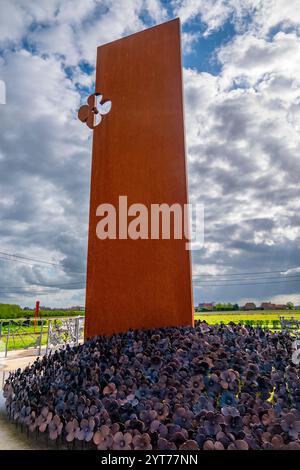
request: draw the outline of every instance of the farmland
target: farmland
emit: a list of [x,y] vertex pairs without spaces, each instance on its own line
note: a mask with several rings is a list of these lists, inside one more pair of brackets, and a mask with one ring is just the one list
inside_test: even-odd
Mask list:
[[272,328],[276,325],[279,327],[279,323],[280,317],[284,317],[285,320],[294,319],[300,321],[300,310],[278,310],[262,311],[255,310],[244,312],[246,311],[210,312],[195,312],[195,320],[203,320],[210,324],[215,324],[222,323],[227,324],[230,322],[246,324],[251,324],[254,326],[260,326]]
[[[10,319],[0,320],[0,353],[7,349],[8,351],[17,349],[32,348],[38,348],[47,344],[49,323],[56,329],[61,327],[63,321],[71,321],[74,326],[74,321],[78,321],[73,317],[64,317],[62,318],[51,318],[37,320],[36,325],[34,319]],[[79,315],[76,316],[78,319]]]
[[[291,310],[257,311],[243,311],[195,312],[195,319],[205,321],[210,325],[221,323],[227,324],[231,322],[252,326],[258,326],[275,330],[280,329],[280,317],[284,317],[285,320],[294,319],[300,321],[300,310]],[[7,345],[8,350],[20,349],[33,346],[34,344],[38,346],[39,342],[43,345],[47,344],[47,339],[49,319],[42,314],[43,326],[41,319],[37,322],[36,328],[34,328],[34,321],[32,318],[25,321],[18,319],[9,321],[8,319],[0,319],[0,349],[4,349]],[[78,317],[83,312],[71,312]],[[60,325],[60,320],[58,319],[55,321]],[[8,342],[6,346],[8,332],[9,334]]]
[[[40,342],[43,347],[47,342],[47,335],[48,325],[45,323],[42,330],[39,324],[34,332],[34,325],[18,327],[17,324],[11,325],[10,329],[10,333],[8,339],[7,349],[10,350],[21,349],[31,347],[38,347]],[[0,345],[0,349],[5,350],[8,331],[8,325],[2,327],[2,337],[0,337],[0,342],[2,338],[2,342]]]

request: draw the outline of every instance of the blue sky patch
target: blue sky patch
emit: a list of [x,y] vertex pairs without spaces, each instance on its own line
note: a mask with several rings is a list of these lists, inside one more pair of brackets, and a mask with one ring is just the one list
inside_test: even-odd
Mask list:
[[216,51],[222,46],[232,40],[236,33],[235,32],[233,24],[229,21],[224,24],[223,27],[206,37],[202,36],[205,30],[205,25],[197,20],[192,23],[190,23],[188,28],[183,28],[183,31],[189,33],[195,33],[200,32],[200,37],[193,45],[191,53],[183,54],[183,66],[187,68],[193,68],[200,72],[206,72],[217,76],[221,70],[221,66],[216,57]]

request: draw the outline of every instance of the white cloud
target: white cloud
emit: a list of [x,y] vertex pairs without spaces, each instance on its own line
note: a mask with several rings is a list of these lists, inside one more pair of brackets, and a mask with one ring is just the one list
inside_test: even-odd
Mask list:
[[244,18],[255,11],[256,8],[261,7],[263,2],[260,0],[173,0],[172,2],[174,6],[175,14],[179,16],[184,23],[196,19],[200,19],[207,26],[203,36],[208,36],[208,35],[222,26],[227,20],[234,20],[235,24],[238,29],[242,27]]
[[[257,35],[252,29],[234,37],[230,43],[220,48],[217,56],[223,69],[218,77],[191,70],[185,70],[185,90],[187,137],[190,166],[190,184],[193,201],[204,202],[206,217],[205,235],[206,245],[204,251],[194,254],[194,267],[203,265],[217,272],[252,271],[274,270],[274,266],[300,266],[299,242],[300,238],[298,212],[299,208],[300,140],[299,129],[300,85],[297,68],[300,51],[299,37],[293,32],[279,32],[270,40]],[[271,298],[289,298],[296,302],[298,298],[297,282],[289,284],[272,284],[257,286],[212,288],[201,286],[200,299],[214,300],[216,296],[225,300],[236,300],[243,298],[263,299],[266,295]]]
[[[282,32],[278,32],[271,42],[257,37],[251,34],[246,34],[239,36],[226,46],[221,48],[218,54],[218,58],[226,69],[226,74],[225,79],[230,80],[228,84],[230,87],[233,83],[233,80],[252,86],[267,78],[280,76],[286,79],[291,79],[295,80],[297,77],[298,64],[300,59],[300,38],[294,33],[287,34]],[[290,83],[289,86],[294,94],[296,86]],[[282,88],[289,88],[284,85]]]
[[[73,84],[64,74],[60,62],[52,58],[43,58],[23,51],[5,53],[5,59],[0,66],[0,74],[8,85],[8,104],[3,107],[1,149],[2,158],[0,162],[1,188],[0,192],[1,210],[1,246],[3,251],[33,256],[48,260],[65,258],[66,274],[58,270],[1,261],[0,280],[1,285],[23,285],[24,279],[30,279],[30,283],[47,282],[53,285],[53,279],[57,284],[77,280],[79,276],[68,273],[74,262],[73,257],[77,258],[77,270],[85,271],[84,259],[87,216],[89,168],[90,164],[88,135],[72,113],[79,107],[80,97]],[[58,293],[53,298],[57,303],[63,305],[74,298],[75,292]],[[19,295],[24,304],[28,302]],[[33,291],[44,290],[34,287]]]
[[34,32],[28,35],[29,40],[36,44],[40,54],[55,55],[63,56],[64,61],[69,65],[75,66],[80,61],[80,56],[78,48],[76,44],[74,30],[70,24],[60,23],[47,28],[36,29]]
[[[3,251],[31,256],[41,259],[62,263],[63,269],[0,260],[0,284],[20,286],[32,284],[31,292],[45,291],[35,283],[59,284],[84,281],[90,171],[90,152],[91,132],[77,120],[77,111],[82,97],[76,88],[77,84],[89,87],[93,84],[93,74],[83,73],[78,62],[83,59],[94,65],[97,45],[146,27],[140,16],[145,7],[149,9],[148,13],[154,22],[166,17],[166,13],[158,0],[134,0],[130,2],[106,0],[97,1],[51,0],[46,2],[13,0],[1,4],[3,25],[0,35],[0,44],[3,48],[3,55],[0,60],[0,77],[7,84],[7,105],[1,108],[0,170],[1,246]],[[65,291],[41,296],[41,301],[56,306],[84,303],[83,292],[72,288]],[[6,294],[6,299],[32,305],[37,295]],[[33,52],[26,51],[21,39],[33,46]],[[65,65],[72,66],[72,74],[66,75]]]
[[298,0],[265,0],[260,2],[254,17],[254,26],[258,34],[265,36],[269,34],[272,29],[277,27],[280,29],[287,30],[291,28],[296,28],[299,33],[300,15],[299,4]]
[[0,41],[5,44],[9,42],[15,43],[21,39],[23,35],[27,32],[27,28],[34,22],[46,22],[54,19],[55,12],[62,0],[48,0],[42,3],[38,0],[30,0],[28,3],[21,0],[1,0],[0,32]]
[[181,36],[182,42],[183,53],[188,54],[192,52],[194,48],[194,46],[197,42],[200,37],[200,32],[193,33],[189,32],[183,32]]
[[142,30],[145,26],[140,16],[145,10],[153,22],[161,22],[167,18],[167,12],[159,0],[132,0],[128,1],[120,0],[48,0],[44,3],[37,0],[31,0],[25,4],[22,0],[2,0],[1,6],[0,29],[0,45],[17,44],[24,37],[32,43],[39,53],[56,54],[63,55],[67,65],[76,65],[80,59],[94,63],[97,46],[104,43],[138,30]]
[[278,27],[279,29],[288,30],[293,27],[299,31],[300,15],[298,0],[198,0],[173,0],[174,11],[176,15],[180,16],[183,22],[187,23],[192,20],[200,19],[207,26],[203,36],[207,36],[223,26],[227,21],[231,21],[238,32],[245,31],[251,29],[254,34],[264,37],[269,34],[272,29]]
[[148,13],[154,21],[158,23],[163,21],[167,19],[168,15],[166,10],[162,5],[160,1],[161,0],[144,0],[144,9],[148,11]]

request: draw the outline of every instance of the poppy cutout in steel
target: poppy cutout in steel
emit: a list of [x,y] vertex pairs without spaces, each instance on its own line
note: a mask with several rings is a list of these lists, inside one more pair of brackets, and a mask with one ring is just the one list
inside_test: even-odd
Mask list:
[[81,106],[78,112],[78,118],[84,123],[86,123],[89,128],[92,129],[99,125],[102,119],[102,116],[107,114],[110,112],[112,104],[110,100],[107,100],[101,103],[103,96],[99,93],[94,93],[88,97],[86,105]]

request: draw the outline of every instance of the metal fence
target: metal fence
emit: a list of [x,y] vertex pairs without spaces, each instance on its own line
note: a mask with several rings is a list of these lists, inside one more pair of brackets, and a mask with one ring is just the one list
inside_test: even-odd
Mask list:
[[290,333],[297,338],[300,337],[300,322],[299,320],[292,317],[288,319],[283,318],[285,317],[280,317],[280,323],[281,329],[282,331]]
[[[2,358],[6,358],[10,354],[16,354],[16,352],[32,355],[48,354],[52,350],[56,349],[67,344],[73,346],[82,343],[84,339],[84,317],[80,316],[76,317],[71,317],[49,318],[39,319],[37,322],[33,319],[0,319],[0,363]],[[280,317],[278,326],[281,331],[289,332],[296,337],[300,337],[300,322],[294,318],[287,319]]]
[[0,354],[4,357],[16,350],[27,350],[32,355],[41,355],[41,353],[47,353],[51,350],[67,344],[74,345],[78,345],[83,341],[84,335],[84,317],[76,317],[50,318],[36,320],[32,319],[6,319],[0,320]]

